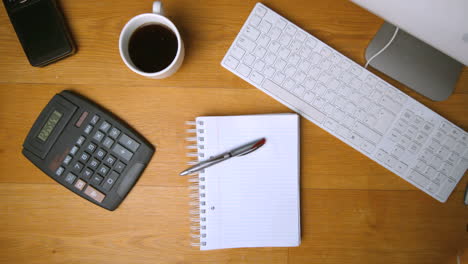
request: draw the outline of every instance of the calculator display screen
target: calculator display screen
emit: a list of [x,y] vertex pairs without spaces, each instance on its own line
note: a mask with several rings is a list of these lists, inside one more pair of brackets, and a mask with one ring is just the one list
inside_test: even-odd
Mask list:
[[41,140],[45,142],[50,135],[53,130],[61,118],[63,114],[59,112],[56,110],[54,110],[54,111],[49,118],[39,133],[37,137]]

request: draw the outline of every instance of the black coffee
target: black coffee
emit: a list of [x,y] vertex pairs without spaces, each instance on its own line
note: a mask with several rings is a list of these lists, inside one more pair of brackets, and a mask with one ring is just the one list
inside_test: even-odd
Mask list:
[[129,43],[129,54],[132,61],[137,68],[144,72],[151,73],[158,72],[164,69],[171,64],[175,57],[178,49],[178,43],[176,35],[168,28],[159,24],[148,24],[140,27],[132,34]]

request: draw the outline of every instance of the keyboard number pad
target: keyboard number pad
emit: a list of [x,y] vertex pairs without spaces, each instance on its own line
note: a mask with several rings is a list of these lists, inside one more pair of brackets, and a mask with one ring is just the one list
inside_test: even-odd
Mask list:
[[[124,133],[101,115],[94,114],[87,124],[84,125],[83,134],[78,137],[62,162],[61,166],[54,171],[54,175],[63,179],[70,187],[82,192],[87,196],[98,202],[102,202],[105,198],[107,192],[111,190],[125,169],[128,163],[133,157],[135,153],[140,147],[141,143],[131,136]],[[237,53],[238,58],[243,56],[243,50],[239,49]]]

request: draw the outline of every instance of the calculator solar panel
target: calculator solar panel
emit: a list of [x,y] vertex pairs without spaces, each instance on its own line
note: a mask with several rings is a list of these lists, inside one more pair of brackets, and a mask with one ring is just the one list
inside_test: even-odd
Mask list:
[[151,159],[155,150],[153,146],[139,134],[113,115],[92,102],[77,94],[69,91],[63,91],[59,94],[55,95],[41,113],[31,129],[23,145],[23,154],[40,169],[56,181],[80,196],[96,204],[109,210],[115,210],[134,185]]

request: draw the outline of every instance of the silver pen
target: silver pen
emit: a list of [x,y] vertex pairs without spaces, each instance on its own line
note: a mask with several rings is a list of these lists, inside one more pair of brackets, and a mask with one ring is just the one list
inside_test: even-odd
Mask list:
[[263,138],[241,146],[232,150],[216,156],[209,159],[205,161],[202,161],[180,173],[181,177],[188,174],[194,173],[203,169],[211,166],[233,157],[236,157],[246,155],[256,150],[265,144],[266,140],[267,139]]

